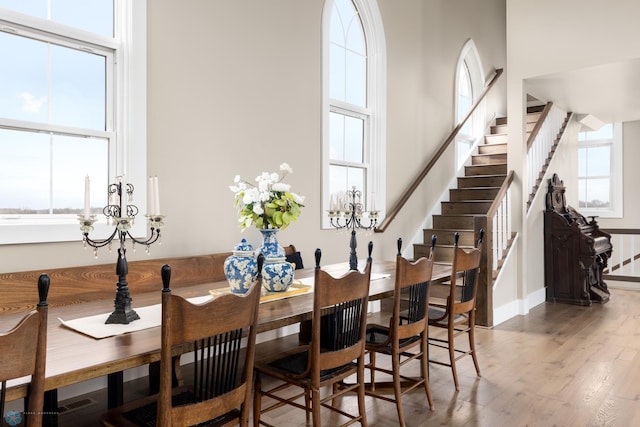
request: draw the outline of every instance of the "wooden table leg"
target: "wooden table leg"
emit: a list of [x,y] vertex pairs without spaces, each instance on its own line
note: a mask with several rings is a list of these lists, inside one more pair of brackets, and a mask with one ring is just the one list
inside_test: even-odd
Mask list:
[[108,375],[108,403],[108,409],[116,408],[124,403],[123,371],[119,371]]
[[[148,367],[149,377],[149,395],[155,394],[159,392],[160,376],[160,361],[150,363]],[[172,383],[172,387],[183,385],[182,375],[180,368],[180,356],[174,356],[172,359],[173,370]]]
[[58,404],[58,396],[57,389],[52,389],[54,390],[45,391],[44,396],[43,418],[42,419],[43,426],[58,426],[58,417],[59,413]]

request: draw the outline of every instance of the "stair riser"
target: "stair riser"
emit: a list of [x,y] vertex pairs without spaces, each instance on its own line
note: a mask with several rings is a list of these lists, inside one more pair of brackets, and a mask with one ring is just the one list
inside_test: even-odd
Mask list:
[[428,257],[430,253],[430,247],[431,246],[427,245],[414,244],[414,259],[417,259],[421,257]]
[[502,164],[507,162],[507,153],[497,153],[495,154],[476,155],[472,156],[472,165],[479,165],[498,164]]
[[496,119],[496,125],[498,126],[503,125],[507,125],[508,121],[507,122],[507,117],[499,117],[497,118]]
[[455,216],[437,215],[433,215],[433,222],[434,228],[441,229],[461,230],[470,229],[474,228],[474,216]]
[[478,148],[479,154],[505,154],[506,156],[507,150],[507,145],[503,143],[498,143],[500,144],[489,144],[479,145]]
[[[444,247],[436,246],[436,249],[434,253],[434,262],[452,262],[453,254],[453,247]],[[414,244],[414,259],[422,257],[428,257],[430,253],[430,247],[427,245]]]
[[437,262],[452,262],[454,249],[453,247],[436,247],[436,250],[434,254],[434,261]]
[[481,165],[465,166],[465,176],[492,175],[507,175],[507,164],[498,164],[496,165]]
[[508,135],[506,134],[491,134],[489,135],[485,135],[485,144],[503,144],[508,142]]
[[446,215],[451,214],[485,214],[491,206],[491,202],[441,202],[441,208],[442,214]]
[[477,188],[467,189],[454,189],[450,190],[450,201],[478,200],[493,200],[497,194],[500,188],[494,188],[486,189],[482,188],[476,189]]
[[508,125],[506,124],[497,124],[499,125],[491,126],[490,129],[491,134],[503,134],[508,132]]
[[502,184],[507,173],[496,176],[470,176],[462,178],[458,178],[458,188],[488,187],[500,187]]
[[[455,237],[454,237],[456,230],[437,230],[429,229],[427,230],[423,230],[423,238],[424,242],[430,242],[432,234],[436,234],[437,238],[437,245],[455,245]],[[473,246],[474,242],[474,235],[473,231],[458,231],[459,235],[459,245],[464,246]]]

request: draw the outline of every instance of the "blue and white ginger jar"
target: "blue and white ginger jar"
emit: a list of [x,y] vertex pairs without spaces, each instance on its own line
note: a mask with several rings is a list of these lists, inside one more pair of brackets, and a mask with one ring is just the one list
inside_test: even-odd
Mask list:
[[270,292],[284,292],[289,288],[294,278],[294,265],[291,263],[286,261],[286,257],[271,257],[265,259],[264,265],[262,271],[263,280],[262,281],[263,287]]
[[238,246],[234,247],[233,254],[226,259],[224,263],[224,272],[231,289],[232,293],[242,294],[247,292],[253,283],[257,275],[257,263],[254,254],[254,250],[251,244],[247,243],[244,237]]

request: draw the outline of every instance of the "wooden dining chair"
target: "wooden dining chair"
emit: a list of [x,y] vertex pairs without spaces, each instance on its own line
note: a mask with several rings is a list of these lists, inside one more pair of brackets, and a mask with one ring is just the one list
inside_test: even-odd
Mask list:
[[303,269],[304,267],[300,251],[298,251],[294,245],[292,244],[285,247],[284,246],[286,261],[294,264],[296,269]]
[[[321,250],[317,249],[315,253],[314,296],[311,342],[265,359],[256,362],[255,373],[253,424],[271,426],[262,417],[263,413],[287,404],[305,410],[307,426],[312,416],[314,426],[321,426],[321,408],[327,408],[349,419],[345,425],[357,422],[366,427],[364,380],[364,350],[367,307],[372,259],[372,243],[369,243],[369,255],[364,271],[350,271],[336,279],[320,268]],[[358,416],[338,407],[339,397],[350,391],[357,391]],[[262,389],[262,377],[271,377],[277,383],[268,389]],[[357,383],[338,387],[346,377],[357,374]],[[276,401],[269,406],[262,408],[262,398],[269,398]],[[330,391],[321,397],[321,389],[331,385]],[[296,387],[299,392],[285,393],[288,387]],[[304,398],[304,403],[299,402],[299,398]],[[334,419],[332,425],[338,423]]]
[[[2,361],[0,365],[0,413],[7,422],[20,422],[22,418],[21,414],[10,414],[5,412],[6,389],[8,380],[31,376],[28,388],[28,394],[24,405],[26,418],[24,425],[28,427],[43,426],[44,391],[47,336],[47,325],[48,305],[47,300],[50,283],[49,275],[41,274],[37,282],[39,301],[35,310],[29,313],[12,329],[5,333],[0,333],[0,345]],[[9,418],[15,415],[15,419]]]
[[[431,301],[429,307],[429,326],[446,329],[447,333],[446,338],[429,337],[429,344],[447,350],[449,355],[449,361],[429,359],[430,363],[451,367],[455,388],[459,391],[459,385],[456,366],[456,361],[471,354],[478,377],[481,375],[476,353],[474,328],[475,324],[476,298],[478,285],[482,246],[484,230],[480,230],[479,238],[476,247],[471,249],[465,249],[458,246],[459,234],[455,233],[455,244],[451,271],[449,295],[445,301],[441,302]],[[463,334],[468,334],[468,347],[456,347],[454,338]]]
[[[433,404],[428,375],[428,319],[429,283],[432,276],[434,251],[436,239],[434,234],[429,257],[421,257],[413,263],[401,256],[402,239],[398,238],[393,303],[393,309],[388,326],[368,323],[366,335],[366,350],[369,355],[369,362],[366,366],[370,373],[370,381],[365,393],[376,398],[396,403],[399,425],[404,427],[405,421],[402,404],[402,396],[421,385],[424,389],[429,406],[433,410]],[[420,376],[410,376],[401,373],[401,368],[408,363],[416,359],[420,364]],[[392,368],[390,370],[376,364],[376,357],[378,353],[390,356]],[[392,382],[376,381],[376,372],[380,372],[392,377]],[[394,397],[387,395],[391,385]]]
[[[160,368],[160,389],[159,394],[134,401],[104,413],[100,419],[103,425],[120,427],[156,425],[161,427],[203,425],[209,426],[244,425],[248,422],[255,348],[256,324],[261,285],[260,275],[246,294],[224,294],[202,304],[193,304],[179,296],[173,295],[169,287],[171,271],[169,265],[164,265],[161,272],[163,284],[162,297],[161,355]],[[193,348],[194,357],[193,376],[189,384],[172,388],[172,355],[182,353]]]

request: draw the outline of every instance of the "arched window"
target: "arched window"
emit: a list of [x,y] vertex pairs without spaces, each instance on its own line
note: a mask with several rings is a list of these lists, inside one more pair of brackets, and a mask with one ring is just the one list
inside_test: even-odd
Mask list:
[[329,0],[325,2],[323,17],[323,144],[322,166],[323,176],[323,227],[329,227],[326,211],[337,208],[345,191],[355,186],[363,195],[362,202],[367,210],[383,210],[385,197],[385,148],[384,144],[386,99],[385,50],[384,34],[380,17],[375,1],[363,0]]
[[[469,111],[483,90],[484,84],[483,69],[474,42],[470,40],[465,43],[459,57],[456,72],[455,121],[456,125],[460,123]],[[482,119],[484,116],[484,102],[474,112],[472,116],[467,121],[456,137],[456,149],[457,167],[461,167],[465,162],[478,139],[482,137],[484,132],[484,124]]]

